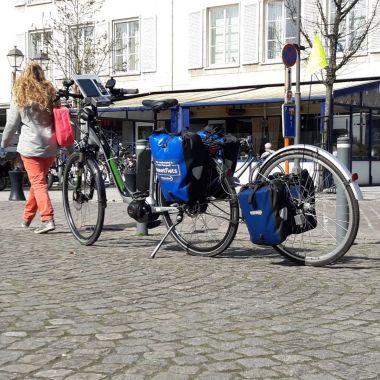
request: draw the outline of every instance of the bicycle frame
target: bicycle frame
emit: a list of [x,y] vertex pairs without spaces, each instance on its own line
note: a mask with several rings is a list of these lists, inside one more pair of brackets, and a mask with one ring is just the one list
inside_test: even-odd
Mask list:
[[96,120],[97,119],[86,121],[87,129],[84,134],[88,136],[84,139],[89,139],[94,141],[104,155],[108,168],[114,180],[117,189],[124,203],[130,204],[135,199],[145,199],[150,206],[153,213],[174,212],[178,212],[178,207],[172,206],[160,207],[162,206],[156,206],[156,201],[154,192],[155,186],[155,169],[152,159],[150,166],[151,165],[148,196],[144,196],[136,192],[131,191],[126,185],[118,168],[116,161],[116,157],[101,128],[96,124]]

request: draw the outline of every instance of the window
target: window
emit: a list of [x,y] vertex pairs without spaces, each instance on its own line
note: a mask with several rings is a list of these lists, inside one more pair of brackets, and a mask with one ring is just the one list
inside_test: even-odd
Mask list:
[[52,36],[52,35],[51,31],[34,31],[29,33],[29,46],[28,50],[29,54],[29,58],[32,60],[36,58],[37,57],[41,56],[41,52],[44,53],[48,54],[49,52],[49,46],[51,42]]
[[[292,12],[295,8],[294,0],[270,0],[266,2],[265,13],[266,17],[265,23],[266,27],[265,32],[266,60],[280,59],[282,47],[285,43],[295,43],[296,35],[296,28],[295,21],[292,17]],[[285,1],[287,4],[285,7]]]
[[209,27],[208,36],[208,61],[210,66],[217,65],[234,65],[239,64],[239,28],[238,5],[231,5],[231,6],[212,8],[208,9],[208,23]]
[[[338,45],[337,50],[339,52],[349,51],[355,49],[358,44],[358,39],[362,37],[363,33],[365,33],[365,28],[367,20],[366,18],[367,10],[367,0],[359,0],[344,20],[340,23],[339,28],[340,37],[338,41]],[[336,16],[336,7],[334,1],[330,0],[330,24],[332,29]],[[362,44],[359,50],[367,50],[367,42]],[[349,0],[342,11],[348,7],[353,0]]]
[[73,74],[94,72],[96,65],[96,53],[94,43],[94,25],[76,25],[69,28],[69,35],[65,49],[66,61],[68,65],[67,69]]
[[115,43],[114,56],[114,72],[139,72],[139,21],[135,19],[122,22],[114,23],[114,39]]
[[69,40],[70,45],[76,49],[78,49],[78,54],[82,55],[90,50],[94,50],[92,48],[94,40],[94,25],[88,25],[84,26],[82,25],[80,26],[72,26],[70,31]]
[[352,158],[355,160],[367,160],[369,156],[369,131],[368,124],[369,118],[368,120],[369,114],[360,112],[362,113],[353,114],[352,119]]

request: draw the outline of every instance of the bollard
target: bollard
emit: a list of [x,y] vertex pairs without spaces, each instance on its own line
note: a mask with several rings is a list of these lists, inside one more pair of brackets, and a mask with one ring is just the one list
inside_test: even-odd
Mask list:
[[[336,183],[336,202],[337,206],[336,213],[336,217],[338,222],[336,227],[336,231],[337,239],[339,242],[343,240],[347,230],[348,224],[348,215],[349,217],[348,203],[344,194],[345,189],[344,189],[342,184]],[[339,161],[343,164],[351,171],[351,157],[350,153],[351,149],[351,142],[349,136],[342,136],[337,138],[337,157]]]
[[24,174],[25,172],[19,169],[17,170],[18,169],[11,171],[8,172],[10,178],[11,190],[9,198],[10,201],[17,201],[22,200],[22,201],[26,200],[23,190],[23,182]]
[[[148,143],[146,139],[136,140],[136,189],[141,192],[145,192],[149,190],[150,169],[151,155]],[[137,222],[136,229],[136,233],[139,235],[148,235],[148,230],[147,223],[143,223]]]

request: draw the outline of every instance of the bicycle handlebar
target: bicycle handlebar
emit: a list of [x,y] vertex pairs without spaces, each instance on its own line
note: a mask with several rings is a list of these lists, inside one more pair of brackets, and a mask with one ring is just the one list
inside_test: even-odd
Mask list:
[[72,93],[67,90],[61,89],[59,89],[56,94],[58,98],[63,98],[63,97],[67,99],[70,97],[76,99],[83,99],[83,95],[82,94]]

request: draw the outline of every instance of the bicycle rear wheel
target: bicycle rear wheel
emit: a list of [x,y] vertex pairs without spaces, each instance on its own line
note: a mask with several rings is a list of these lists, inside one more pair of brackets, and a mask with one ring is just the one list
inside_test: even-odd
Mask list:
[[289,235],[287,239],[280,245],[273,247],[287,258],[299,264],[305,265],[320,266],[331,263],[339,259],[349,250],[357,235],[359,224],[359,206],[352,190],[340,169],[332,162],[325,157],[300,148],[293,148],[273,157],[260,168],[258,178],[262,177],[266,178],[271,174],[278,173],[278,168],[289,167],[290,172],[300,173],[303,168],[307,170],[313,182],[313,193],[311,198],[311,193],[297,194],[297,200],[294,196],[292,200],[300,205],[308,221],[312,218],[312,225],[316,227],[302,233]]
[[63,177],[63,200],[64,212],[70,229],[76,239],[83,245],[91,245],[96,242],[99,237],[103,227],[106,203],[106,198],[104,186],[96,161],[90,157],[86,157],[82,164],[79,159],[80,153],[74,153],[69,158],[66,164]]
[[[235,191],[226,177],[222,176],[218,181],[220,181],[213,192],[209,193],[205,200],[192,206],[186,205],[179,206],[183,212],[183,221],[172,230],[171,234],[180,246],[185,249],[188,254],[203,256],[216,256],[220,254],[229,247],[235,236],[238,228],[239,220],[239,209],[237,196]],[[164,213],[163,218],[168,229],[175,223],[178,212],[176,213]],[[169,204],[163,196],[160,188],[158,184],[156,191],[159,206],[168,206]]]

